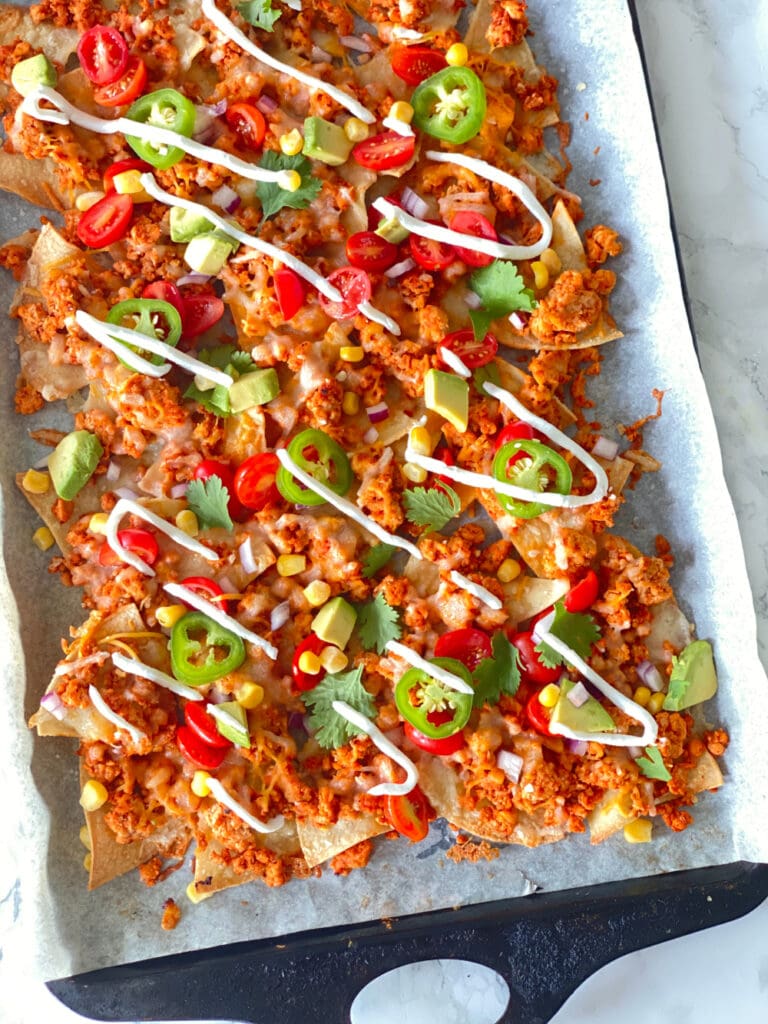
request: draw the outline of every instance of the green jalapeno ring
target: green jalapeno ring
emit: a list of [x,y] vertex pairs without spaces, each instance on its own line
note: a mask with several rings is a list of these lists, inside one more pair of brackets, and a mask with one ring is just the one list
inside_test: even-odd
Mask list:
[[414,109],[413,126],[434,137],[456,144],[467,142],[479,132],[485,117],[487,104],[485,88],[481,80],[469,67],[446,67],[424,81],[412,92],[411,103]]
[[[428,738],[439,739],[450,737],[459,731],[468,722],[473,706],[473,695],[451,689],[430,676],[428,672],[419,668],[410,668],[404,674],[395,686],[395,703],[403,719]],[[452,673],[471,685],[473,679],[468,669],[458,660],[450,658],[433,658],[429,662]],[[452,709],[454,713],[448,721],[437,723],[428,720],[431,714],[442,714]],[[417,704],[413,703],[412,696],[416,696]]]
[[[572,472],[566,460],[551,448],[536,440],[516,439],[502,446],[496,454],[493,465],[493,476],[501,482],[509,483],[535,491],[569,494],[572,483]],[[517,518],[530,519],[551,510],[551,506],[539,502],[517,499],[497,493],[497,500],[506,511]],[[523,452],[527,457],[509,466],[510,459]],[[554,484],[550,484],[547,469],[553,470],[555,474]]]
[[[125,116],[131,120],[168,129],[189,138],[194,130],[196,115],[194,104],[175,89],[166,88],[151,92],[137,99],[128,110]],[[184,157],[184,150],[175,146],[159,146],[139,138],[126,136],[127,141],[137,156],[158,169],[168,169]]]
[[[118,303],[110,309],[105,322],[126,327],[175,347],[180,339],[182,331],[182,321],[178,310],[171,304],[163,300],[155,299],[129,299]],[[140,347],[121,342],[128,348],[156,365],[163,363],[162,356],[143,351]],[[165,321],[163,328],[160,324],[161,317]],[[122,364],[130,367],[128,363],[121,359]]]
[[[175,679],[192,686],[202,686],[217,680],[240,667],[245,660],[246,650],[242,639],[203,613],[194,611],[185,615],[172,627],[169,645],[172,671]],[[217,649],[223,649],[224,657],[217,657]]]
[[[298,466],[318,481],[340,496],[344,496],[348,491],[352,483],[353,474],[347,454],[339,444],[322,431],[311,428],[300,432],[288,445],[288,455]],[[276,473],[276,485],[281,495],[288,501],[303,505],[314,506],[323,504],[325,499],[297,481],[290,471],[281,466]],[[312,448],[317,455],[316,459],[307,458],[305,452]]]

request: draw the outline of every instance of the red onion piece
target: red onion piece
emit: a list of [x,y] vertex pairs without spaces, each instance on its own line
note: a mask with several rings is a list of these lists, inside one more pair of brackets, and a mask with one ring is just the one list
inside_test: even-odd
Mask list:
[[317,45],[314,45],[311,52],[311,60],[314,62],[324,62],[331,63],[333,59],[331,54]]
[[248,535],[238,548],[238,552],[241,566],[244,572],[249,574],[253,574],[257,572],[257,567],[254,556],[250,537]]
[[261,113],[268,116],[276,111],[280,105],[275,99],[265,94],[263,94],[256,100],[255,105]]
[[664,681],[662,675],[652,662],[645,660],[638,665],[636,670],[638,676],[644,685],[654,692],[660,692],[664,686]]
[[136,491],[130,488],[126,487],[117,488],[114,492],[119,498],[124,498],[132,500],[136,500],[139,496]]
[[290,605],[288,601],[284,601],[273,608],[270,617],[270,629],[273,631],[280,629],[290,619]]
[[217,189],[212,195],[212,200],[215,205],[229,213],[233,213],[239,206],[242,200],[238,193],[228,185],[224,184]]
[[371,423],[377,423],[387,419],[390,414],[389,408],[385,402],[380,402],[373,406],[365,408]]
[[58,720],[63,720],[66,715],[66,708],[58,694],[54,690],[43,695],[40,702],[40,706],[46,710]]
[[427,202],[410,188],[407,186],[403,188],[400,198],[401,205],[406,212],[419,219],[424,219],[428,213],[429,209]]
[[483,303],[482,299],[473,291],[467,291],[465,299],[465,303],[468,309],[473,310],[478,310],[482,307]]
[[216,135],[216,119],[225,113],[227,106],[227,101],[223,100],[213,105],[199,104],[196,108],[195,124],[193,128],[192,137],[197,141],[207,144]]
[[644,749],[640,746],[631,746],[626,748],[629,755],[633,760],[644,755]]
[[218,580],[224,594],[238,593],[238,589],[228,577],[224,576]]
[[509,322],[518,330],[524,330],[527,324],[527,318],[522,316],[519,312],[515,311],[508,318]]
[[409,257],[395,264],[383,272],[386,278],[392,279],[397,278],[415,268],[417,263],[411,258]]
[[566,738],[564,742],[567,749],[578,756],[584,756],[588,750],[588,743],[585,741]]
[[504,750],[500,750],[497,756],[497,766],[502,769],[510,780],[515,783],[519,781],[523,766],[523,759],[518,755],[510,751]]
[[105,474],[105,478],[108,482],[113,483],[120,477],[120,467],[118,463],[113,460],[110,460]]
[[339,36],[339,41],[345,48],[364,53],[370,53],[372,48],[369,42],[360,37],[352,35]]
[[178,287],[182,287],[186,285],[206,284],[210,279],[210,275],[207,275],[195,272],[181,276],[175,283]]
[[171,498],[176,499],[184,497],[186,493],[188,485],[185,481],[174,485],[170,490],[170,494]]
[[566,696],[570,703],[575,707],[581,707],[589,698],[589,694],[585,686],[581,682],[577,682],[569,691]]
[[602,458],[611,461],[615,459],[619,450],[619,443],[599,435],[593,447],[592,453],[595,457]]
[[367,430],[363,436],[364,443],[369,444],[373,444],[378,438],[378,432],[373,426]]

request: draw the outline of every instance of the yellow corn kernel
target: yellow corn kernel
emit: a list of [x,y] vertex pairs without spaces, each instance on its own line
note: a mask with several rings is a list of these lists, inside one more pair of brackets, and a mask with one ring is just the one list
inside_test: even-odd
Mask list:
[[629,843],[633,844],[650,842],[652,838],[652,823],[650,819],[646,818],[639,818],[626,824],[623,829],[624,839]]
[[197,796],[201,798],[208,796],[210,793],[210,789],[208,785],[208,780],[211,776],[207,771],[201,770],[196,770],[191,783],[192,792]]
[[98,513],[94,513],[89,520],[88,528],[91,533],[102,535],[106,535],[107,523],[109,517],[107,513],[102,512]]
[[281,170],[277,182],[278,186],[288,192],[295,192],[301,187],[301,176],[296,170]]
[[90,873],[92,865],[92,856],[91,852],[87,852],[83,859],[83,866],[86,872]]
[[135,202],[140,202],[151,201],[152,197],[147,194],[142,185],[140,179],[142,171],[136,169],[132,170],[128,170],[114,176],[113,181],[116,193],[131,195]]
[[46,473],[40,472],[34,469],[29,469],[25,474],[22,481],[22,486],[27,492],[37,494],[46,494],[50,488],[50,476]]
[[651,697],[651,691],[648,687],[641,685],[636,688],[633,695],[633,700],[642,707],[647,707]]
[[406,462],[402,468],[403,475],[410,481],[417,484],[423,483],[427,477],[427,471],[423,467],[413,463]]
[[180,604],[171,605],[158,607],[155,614],[158,625],[164,628],[170,629],[182,618],[187,614],[188,609],[184,606]]
[[314,580],[304,590],[304,595],[308,602],[313,607],[319,607],[327,602],[331,595],[331,588],[329,584],[322,580]]
[[445,55],[445,59],[448,65],[457,67],[464,66],[467,62],[469,55],[467,46],[463,42],[458,42],[451,45]]
[[343,396],[342,404],[343,412],[348,415],[354,415],[359,411],[360,403],[359,396],[354,392],[350,391],[346,391]]
[[549,284],[549,271],[546,265],[543,261],[537,260],[530,265],[534,275],[534,282],[536,290],[542,290]]
[[189,536],[196,537],[199,531],[199,523],[196,515],[191,509],[186,509],[179,512],[175,518],[175,525]]
[[39,550],[46,551],[50,549],[56,541],[50,529],[46,526],[42,526],[36,530],[32,536],[32,541]]
[[298,155],[301,151],[303,147],[304,141],[302,134],[296,127],[290,131],[281,135],[279,141],[281,152],[285,155],[291,156]]
[[508,583],[516,579],[521,573],[521,566],[515,559],[507,558],[502,562],[497,571],[497,577],[501,583]]
[[186,896],[193,904],[197,904],[210,897],[213,893],[212,891],[204,892],[197,891],[196,882],[192,881],[188,885],[186,889]]
[[406,101],[395,101],[389,111],[388,116],[404,123],[410,124],[414,115],[414,109],[410,103]]
[[315,675],[320,672],[323,666],[318,655],[310,651],[305,651],[299,656],[298,666],[299,670],[309,675]]
[[100,781],[93,779],[89,779],[82,788],[79,802],[81,806],[85,811],[92,812],[97,810],[104,805],[108,798],[108,793],[105,787]]
[[353,142],[359,142],[368,138],[369,132],[368,125],[360,119],[356,117],[350,117],[345,122],[343,128],[347,139]]
[[343,671],[347,666],[349,660],[346,654],[332,644],[323,648],[319,656],[319,659],[322,666],[328,673],[335,673]]
[[85,848],[89,850],[91,849],[91,842],[89,833],[87,825],[82,825],[79,832],[79,837],[80,841]]
[[259,684],[249,681],[242,684],[235,692],[235,698],[238,704],[247,710],[252,710],[259,706],[262,702],[264,697],[264,688]]
[[416,453],[423,456],[431,456],[433,449],[432,439],[426,428],[422,426],[417,426],[410,429],[408,443],[410,448]]
[[538,698],[541,705],[547,708],[553,708],[556,704],[559,698],[560,690],[556,684],[550,683],[543,688],[539,693]]
[[365,354],[364,349],[360,346],[342,346],[339,352],[340,358],[345,361],[352,362],[361,362]]
[[85,212],[92,207],[104,197],[104,193],[100,191],[89,191],[79,195],[75,200],[75,204],[78,211]]
[[305,571],[306,567],[306,556],[302,555],[288,554],[278,556],[276,565],[278,573],[281,577],[287,577],[295,575]]
[[551,247],[544,250],[540,256],[540,260],[545,264],[551,276],[559,273],[562,268],[562,263],[558,253]]
[[652,693],[648,702],[647,707],[650,712],[655,715],[662,710],[663,705],[665,698],[665,694],[661,692]]

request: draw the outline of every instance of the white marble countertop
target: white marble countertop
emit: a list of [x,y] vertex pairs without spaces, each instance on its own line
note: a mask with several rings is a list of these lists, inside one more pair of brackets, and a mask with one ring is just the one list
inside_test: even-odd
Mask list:
[[[768,664],[768,535],[765,510],[768,505],[768,334],[765,297],[768,256],[768,1],[758,0],[636,0],[703,370],[719,431],[726,475],[740,524],[757,615],[761,658]],[[602,969],[576,992],[553,1020],[558,1024],[607,1024],[621,1018],[623,1024],[682,1024],[695,1018],[729,1017],[741,1024],[762,1024],[768,1017],[768,901],[743,920],[630,955]],[[78,1019],[23,979],[6,978],[0,986],[0,1020],[70,1024]],[[13,912],[17,894],[0,884],[0,934]]]

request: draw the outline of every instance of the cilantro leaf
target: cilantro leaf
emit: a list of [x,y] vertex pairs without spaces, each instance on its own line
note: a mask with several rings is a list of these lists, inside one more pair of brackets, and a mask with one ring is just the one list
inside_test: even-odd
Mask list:
[[492,362],[477,368],[473,371],[473,384],[478,393],[484,398],[488,397],[482,385],[487,381],[501,387],[502,382],[500,373],[495,363]]
[[378,594],[373,601],[368,602],[359,607],[356,625],[361,642],[366,649],[375,649],[379,655],[383,654],[388,641],[400,639],[402,632],[399,622],[399,614],[396,609],[390,606],[382,594]]
[[263,215],[266,220],[285,207],[300,209],[307,208],[320,192],[322,185],[321,179],[313,177],[310,161],[304,155],[288,156],[267,149],[264,153],[259,166],[268,170],[296,170],[301,178],[301,186],[293,193],[280,187],[276,182],[260,181],[256,183],[256,192],[262,206]]
[[[590,654],[592,645],[600,638],[600,632],[592,616],[566,611],[562,598],[555,605],[555,617],[548,631],[577,653],[581,658],[586,659]],[[546,668],[553,668],[566,663],[566,659],[542,640],[535,648],[541,662]]]
[[282,12],[273,10],[271,0],[247,0],[247,2],[237,4],[240,15],[250,24],[266,31],[272,32],[276,21],[281,17]]
[[363,558],[363,570],[362,574],[364,578],[372,578],[390,559],[396,550],[396,546],[386,543],[381,543],[372,546]]
[[515,264],[511,261],[495,260],[491,263],[475,271],[470,278],[470,287],[481,300],[484,309],[470,313],[476,339],[484,338],[492,321],[518,310],[532,312],[536,305],[533,291],[525,286],[524,281]]
[[659,748],[650,746],[645,748],[646,757],[639,757],[634,760],[644,776],[662,781],[668,781],[672,778],[671,774],[663,762]]
[[484,309],[469,311],[469,317],[473,327],[475,339],[479,341],[483,339],[488,332],[493,321],[497,318],[495,314]]
[[[228,373],[236,379],[241,376],[258,368],[248,353],[230,344],[201,350],[196,357],[207,364]],[[185,390],[184,397],[195,400],[207,410],[221,417],[228,417],[231,413],[229,390],[223,385],[216,385],[213,389],[202,390],[193,383]]]
[[214,475],[205,480],[194,480],[189,483],[186,493],[186,497],[190,510],[194,512],[197,517],[199,525],[202,529],[221,527],[229,530],[233,530],[233,523],[230,517],[227,506],[230,497],[228,489],[223,485],[221,479]]
[[448,485],[441,483],[440,488],[430,488],[418,487],[404,491],[403,497],[408,521],[414,524],[427,527],[426,533],[441,529],[461,511],[461,502],[456,492]]
[[517,692],[520,683],[519,654],[517,649],[509,640],[504,631],[500,629],[492,639],[492,657],[483,659],[473,672],[473,680],[476,687],[472,705],[477,708],[485,704],[496,704],[503,693],[512,696]]
[[363,734],[359,729],[336,712],[332,707],[333,701],[339,700],[345,702],[362,714],[371,719],[375,717],[375,707],[373,697],[367,692],[362,684],[362,666],[345,673],[335,674],[327,674],[317,686],[301,695],[305,705],[312,709],[309,719],[309,725],[315,732],[315,738],[321,746],[327,749],[341,747],[355,736]]

